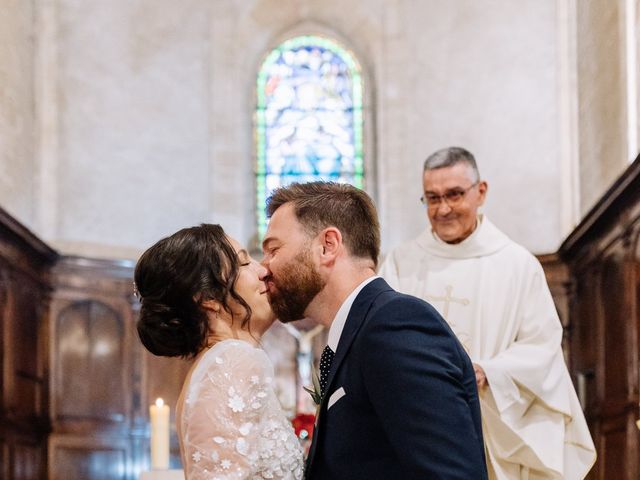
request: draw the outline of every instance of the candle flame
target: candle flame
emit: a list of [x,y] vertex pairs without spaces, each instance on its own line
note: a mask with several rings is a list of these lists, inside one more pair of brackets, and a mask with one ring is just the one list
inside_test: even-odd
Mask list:
[[164,402],[162,398],[158,398],[155,403],[155,405],[159,408],[163,406],[164,404]]

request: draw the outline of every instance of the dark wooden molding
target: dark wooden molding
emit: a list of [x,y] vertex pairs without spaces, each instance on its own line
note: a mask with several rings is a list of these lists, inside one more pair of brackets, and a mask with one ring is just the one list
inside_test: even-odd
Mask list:
[[112,278],[131,278],[133,274],[133,270],[135,266],[135,262],[130,260],[124,260],[98,259],[75,256],[64,255],[60,260],[56,266],[58,271],[65,269],[103,275],[107,275]]
[[557,253],[553,253],[549,254],[544,254],[536,255],[536,257],[544,269],[547,282],[551,285],[569,284],[570,280],[570,273],[567,265]]
[[640,205],[640,154],[636,159],[621,175],[587,214],[579,224],[560,246],[558,253],[564,259],[577,257],[584,247],[592,238],[603,235],[606,230],[612,228],[621,218],[628,209],[628,205]]
[[21,252],[26,255],[37,258],[44,264],[52,264],[59,257],[56,251],[41,240],[32,232],[14,218],[5,210],[0,207],[0,239],[15,246]]

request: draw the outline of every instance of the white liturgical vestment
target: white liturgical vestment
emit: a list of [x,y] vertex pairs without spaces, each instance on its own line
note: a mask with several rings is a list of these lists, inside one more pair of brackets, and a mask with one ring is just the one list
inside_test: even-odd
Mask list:
[[595,462],[596,453],[585,419],[564,361],[561,348],[562,328],[540,264],[535,257],[500,231],[485,217],[479,216],[477,229],[460,244],[448,244],[439,239],[430,228],[417,238],[393,250],[386,258],[379,273],[398,291],[422,298],[434,306],[448,322],[474,362],[484,369],[489,384],[479,392],[490,478],[532,480],[551,479],[582,480]]

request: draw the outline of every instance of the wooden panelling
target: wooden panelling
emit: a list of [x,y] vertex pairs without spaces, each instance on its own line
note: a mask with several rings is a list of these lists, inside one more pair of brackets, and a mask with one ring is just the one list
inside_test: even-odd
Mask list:
[[598,304],[599,292],[598,276],[591,270],[574,287],[571,303],[570,314],[573,320],[570,342],[572,352],[571,361],[572,371],[578,387],[578,392],[587,420],[593,433],[596,427],[593,416],[599,403],[596,394],[598,390],[595,375],[595,370],[598,359],[598,352],[602,350],[597,347],[598,342],[602,337],[598,331],[597,326],[603,323],[595,321],[599,314]]
[[[55,288],[51,306],[51,415],[53,432],[49,444],[49,479],[69,478],[133,480],[138,478],[140,472],[149,468],[149,446],[148,407],[157,397],[161,397],[173,408],[189,365],[186,361],[154,357],[144,350],[138,339],[135,329],[138,301],[134,298],[132,284],[133,264],[67,257],[60,260],[53,270]],[[180,468],[179,448],[175,430],[175,409],[172,408],[171,464]]]
[[9,461],[8,463],[9,455],[9,447],[5,437],[0,437],[0,478],[4,479],[9,478]]
[[569,320],[572,334],[570,339],[572,372],[578,380],[578,389],[593,436],[599,457],[589,478],[600,479],[637,480],[640,476],[638,461],[640,454],[639,442],[640,434],[635,423],[638,418],[640,352],[639,348],[640,328],[640,250],[637,246],[640,235],[640,157],[630,166],[561,246],[559,253],[569,268],[571,285]]
[[553,298],[561,322],[563,327],[563,352],[565,357],[565,361],[569,368],[571,367],[571,348],[570,339],[572,327],[571,322],[571,317],[569,313],[572,289],[568,268],[564,262],[555,254],[546,254],[537,257],[543,267],[548,285]]
[[56,319],[54,345],[56,412],[55,421],[90,418],[96,421],[122,423],[129,415],[125,399],[131,389],[130,377],[124,349],[125,345],[124,324],[121,315],[103,303],[89,300],[71,303],[60,312]]
[[616,415],[624,408],[627,398],[627,369],[619,367],[624,365],[629,354],[628,341],[628,314],[626,306],[626,292],[624,286],[624,262],[619,258],[611,257],[604,260],[604,265],[602,270],[601,295],[603,312],[606,323],[603,332],[601,351],[605,353],[602,357],[603,369],[605,373],[601,397],[603,404],[609,415]]
[[133,312],[131,290],[131,267],[116,262],[98,261],[76,258],[62,258],[53,270],[54,291],[51,306],[51,416],[53,432],[49,442],[49,479],[75,478],[133,480],[137,473],[131,468],[130,431],[134,421],[132,402],[135,372],[133,368],[132,339]]
[[628,478],[625,470],[625,466],[627,462],[626,453],[626,428],[619,428],[603,432],[599,442],[599,464],[600,469],[598,478],[605,480],[615,478],[623,479]]
[[45,473],[44,465],[46,460],[46,448],[41,439],[34,441],[30,438],[22,439],[18,438],[13,441],[12,454],[13,458],[11,463],[12,467],[9,477],[15,480],[34,480],[41,479]]
[[50,427],[48,416],[48,333],[47,320],[50,291],[50,267],[57,258],[57,254],[0,208],[0,445],[0,475],[6,480],[39,479],[46,478],[47,438]]
[[53,435],[50,444],[50,463],[56,467],[49,476],[50,480],[86,479],[97,480],[118,480],[129,477],[126,470],[130,470],[130,447],[127,439],[121,439],[110,437],[104,439],[69,436],[61,436]]

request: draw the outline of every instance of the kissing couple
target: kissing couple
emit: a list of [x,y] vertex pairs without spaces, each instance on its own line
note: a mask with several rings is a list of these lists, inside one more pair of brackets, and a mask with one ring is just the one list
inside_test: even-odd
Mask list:
[[[135,268],[135,283],[141,306],[137,329],[141,342],[154,355],[194,358],[178,401],[176,421],[186,479],[317,479],[338,480],[487,479],[479,404],[473,365],[459,342],[439,313],[425,301],[393,291],[376,273],[380,248],[380,229],[375,205],[366,193],[350,185],[327,182],[293,184],[276,190],[266,203],[270,222],[262,244],[263,258],[259,263],[219,226],[206,224],[178,231],[144,251]],[[273,367],[261,346],[261,337],[276,319],[284,323],[309,318],[329,328],[328,342],[321,359],[321,402],[313,439],[305,467],[300,445],[275,395]]]

